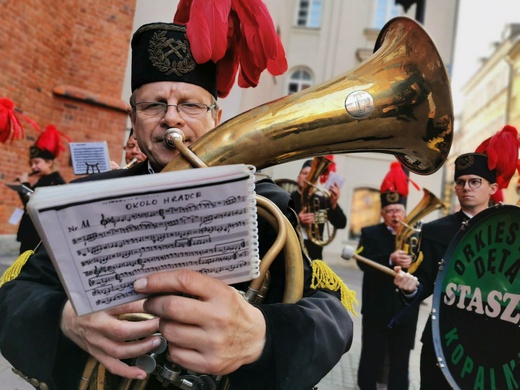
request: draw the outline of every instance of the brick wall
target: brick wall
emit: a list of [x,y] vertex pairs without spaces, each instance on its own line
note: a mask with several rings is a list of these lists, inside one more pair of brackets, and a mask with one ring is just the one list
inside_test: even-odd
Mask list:
[[[107,141],[110,159],[120,162],[127,123],[126,109],[127,105],[121,98],[135,9],[135,0],[63,0],[57,1],[35,0],[0,0],[0,11],[2,18],[0,25],[0,97],[10,98],[23,114],[37,122],[42,129],[49,124],[53,124],[75,142],[94,142]],[[28,151],[38,134],[30,125],[25,124],[26,138],[0,145],[0,181],[8,183],[23,172],[28,172]],[[17,194],[2,184],[0,188],[0,234],[14,234],[18,228],[7,222],[15,209],[23,207]],[[58,158],[60,173],[68,182],[76,177],[71,170],[69,147],[65,142],[66,149]]]

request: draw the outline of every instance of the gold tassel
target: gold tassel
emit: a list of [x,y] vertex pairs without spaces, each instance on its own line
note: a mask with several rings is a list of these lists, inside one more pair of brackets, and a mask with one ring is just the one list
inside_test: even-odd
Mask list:
[[35,252],[32,250],[27,250],[19,256],[16,260],[4,273],[0,281],[0,287],[5,283],[14,279],[18,276],[22,268],[25,264],[29,258]]
[[336,291],[340,290],[342,304],[347,310],[353,313],[357,318],[357,314],[354,308],[354,304],[358,306],[358,302],[356,298],[356,292],[349,289],[346,285],[326,263],[321,260],[314,260],[312,263],[312,277],[311,288],[313,289],[324,288],[332,291]]

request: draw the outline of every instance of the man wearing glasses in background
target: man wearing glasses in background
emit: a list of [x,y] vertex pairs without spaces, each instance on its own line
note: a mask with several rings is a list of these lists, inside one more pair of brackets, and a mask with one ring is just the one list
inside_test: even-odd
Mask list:
[[[468,220],[487,208],[491,198],[499,189],[506,188],[515,170],[514,166],[518,158],[518,135],[516,129],[510,126],[505,126],[502,130],[482,143],[475,153],[467,153],[459,156],[455,161],[454,187],[460,206],[460,210],[452,214],[423,225],[421,236],[421,251],[424,257],[414,276],[401,271],[397,275],[394,280],[394,284],[404,292],[407,300],[413,300],[414,304],[425,299],[433,294],[439,263],[444,256],[452,240],[464,222]],[[420,366],[421,376],[421,390],[429,389],[433,390],[452,389],[438,365],[433,341],[432,322],[430,317],[427,322],[421,338],[422,345]]]

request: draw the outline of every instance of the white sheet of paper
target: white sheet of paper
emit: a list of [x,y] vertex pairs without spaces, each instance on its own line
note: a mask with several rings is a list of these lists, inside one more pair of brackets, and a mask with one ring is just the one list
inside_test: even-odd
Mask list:
[[102,142],[72,143],[69,144],[70,148],[74,174],[79,175],[100,173],[111,170],[107,144],[105,140]]
[[343,185],[345,180],[345,178],[341,176],[334,172],[330,172],[327,181],[325,185],[325,189],[329,190],[335,182],[340,189]]
[[16,208],[11,215],[8,221],[9,224],[14,225],[18,225],[24,213],[24,210],[19,208]]
[[38,188],[28,204],[28,210],[57,269],[76,312],[80,315],[108,308],[142,298],[133,288],[133,282],[138,278],[151,273],[182,268],[195,270],[231,284],[250,280],[258,276],[258,257],[253,176],[245,165],[235,165],[81,183]]

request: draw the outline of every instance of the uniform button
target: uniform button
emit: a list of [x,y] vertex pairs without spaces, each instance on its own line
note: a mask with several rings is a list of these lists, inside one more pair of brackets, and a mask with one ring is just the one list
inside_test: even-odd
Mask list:
[[41,382],[39,388],[41,390],[49,390],[49,388],[47,384],[43,382]]
[[38,388],[40,383],[37,379],[33,378],[30,378],[29,381],[30,384],[35,387]]

